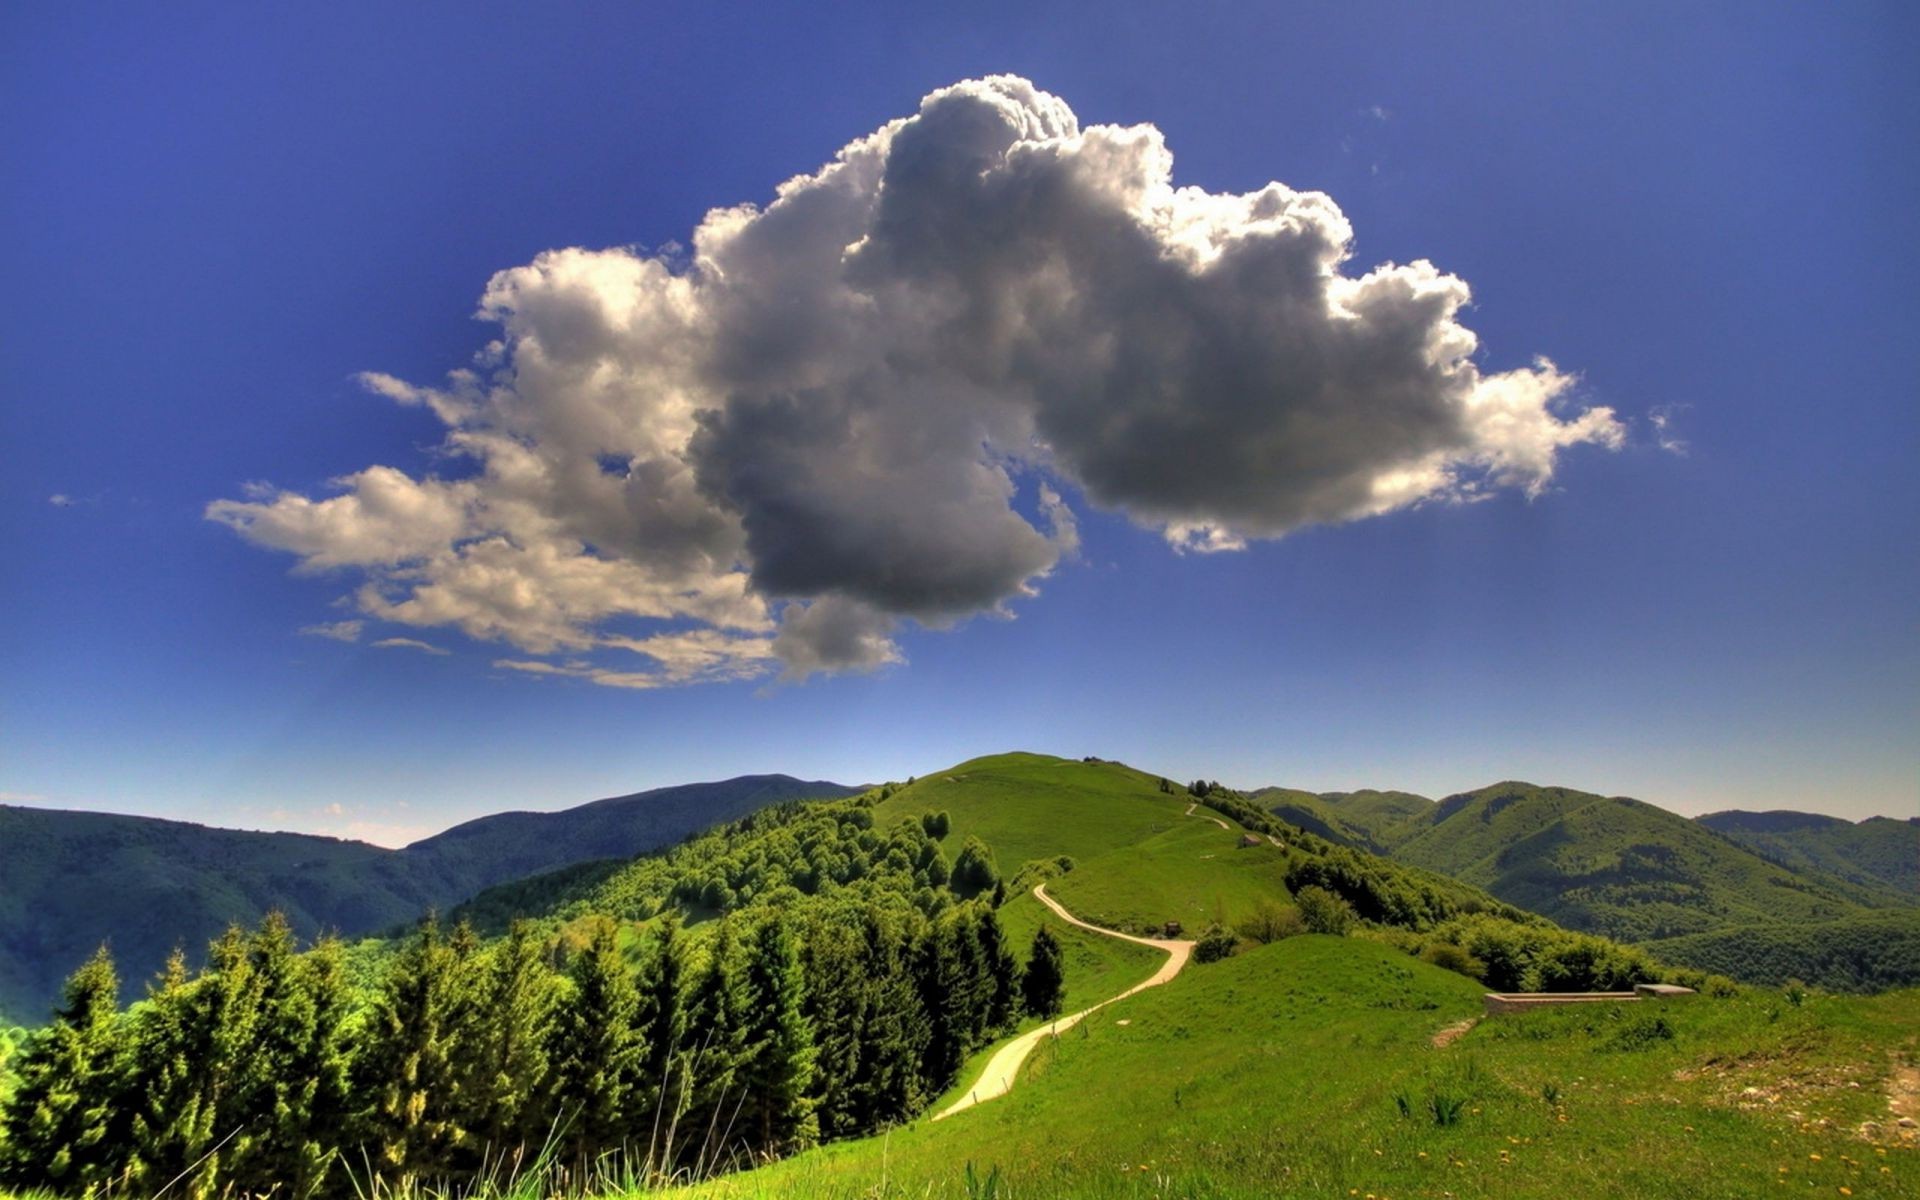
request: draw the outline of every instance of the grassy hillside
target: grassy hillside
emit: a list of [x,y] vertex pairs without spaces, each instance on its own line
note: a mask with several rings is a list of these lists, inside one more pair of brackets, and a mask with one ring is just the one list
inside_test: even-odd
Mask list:
[[948,812],[955,845],[975,835],[994,848],[1003,869],[1010,873],[1028,860],[1065,855],[1081,860],[1142,840],[1177,822],[1191,800],[1183,792],[1161,793],[1158,778],[1117,763],[1077,761],[1030,753],[1011,753],[974,759],[892,790],[876,809],[876,822],[883,825],[928,812]]
[[1444,799],[1413,824],[1393,850],[1394,857],[1476,884],[1509,902],[1543,914],[1569,927],[1636,942],[1765,922],[1809,922],[1841,919],[1861,912],[1859,891],[1827,877],[1786,870],[1675,814],[1635,800],[1518,783],[1505,783]]
[[1701,816],[1699,822],[1768,859],[1795,870],[1821,872],[1863,887],[1888,889],[1890,900],[1920,905],[1920,818],[1896,819],[1878,816],[1857,823],[1822,815],[1784,811],[1746,812],[1736,810]]
[[351,936],[408,922],[430,908],[450,906],[491,884],[585,859],[632,856],[780,800],[851,794],[843,785],[778,776],[751,776],[612,798],[554,813],[507,813],[481,818],[398,851],[356,842],[297,834],[234,831],[160,819],[0,805],[0,1013],[30,1024],[43,1019],[65,975],[101,942],[111,943],[124,976],[135,988],[157,972],[176,945],[195,953],[230,923],[252,924],[270,910],[282,910],[303,939],[329,929]]
[[1887,1122],[1889,1074],[1919,1049],[1920,993],[1861,998],[1811,997],[1796,1007],[1775,994],[1543,1012],[1486,1021],[1443,1049],[1430,1044],[1435,1033],[1480,1011],[1474,984],[1362,940],[1298,937],[1201,968],[1104,1011],[1030,1059],[1022,1082],[1007,1096],[939,1123],[919,1122],[886,1136],[827,1148],[684,1192],[693,1197],[967,1197],[984,1195],[1102,1197],[1408,1196],[1529,1197],[1677,1195],[1732,1198],[1793,1192],[1832,1196],[1913,1196],[1920,1187],[1920,1155]]

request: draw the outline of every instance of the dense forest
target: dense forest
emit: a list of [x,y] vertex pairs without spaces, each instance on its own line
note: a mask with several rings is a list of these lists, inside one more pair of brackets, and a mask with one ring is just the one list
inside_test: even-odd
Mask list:
[[[1023,972],[991,905],[999,881],[971,847],[961,895],[938,842],[938,814],[880,833],[863,802],[781,806],[653,861],[668,869],[623,905],[540,926],[518,921],[495,941],[429,919],[388,956],[369,987],[355,986],[343,946],[326,940],[301,953],[283,917],[220,937],[196,974],[177,953],[142,1001],[122,1010],[113,962],[103,949],[71,976],[55,1020],[25,1045],[5,1108],[0,1181],[76,1195],[102,1184],[141,1194],[177,1181],[181,1194],[351,1195],[373,1175],[454,1184],[509,1172],[540,1156],[557,1185],[733,1168],[912,1118],[950,1084],[967,1054],[1009,1029],[1024,1011],[1046,1016],[1060,1005],[1057,947],[1039,944],[1035,972]],[[687,927],[669,896],[714,917]]]

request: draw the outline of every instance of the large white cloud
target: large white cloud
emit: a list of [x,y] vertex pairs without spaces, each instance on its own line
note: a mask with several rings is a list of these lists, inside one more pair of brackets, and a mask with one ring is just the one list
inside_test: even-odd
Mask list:
[[210,505],[207,514],[258,543],[296,553],[303,568],[361,573],[354,599],[365,616],[419,627],[450,626],[536,654],[630,651],[651,661],[644,670],[502,659],[502,666],[629,687],[874,667],[900,659],[892,636],[903,619],[941,627],[1028,593],[1079,541],[1058,483],[1189,550],[1226,550],[1298,529],[1509,488],[1540,491],[1570,444],[1619,445],[1623,431],[1608,409],[1570,406],[1571,379],[1547,362],[1490,374],[1476,364],[1477,337],[1459,322],[1469,287],[1424,261],[1346,274],[1353,232],[1331,198],[1274,184],[1241,196],[1173,186],[1171,155],[1154,127],[1081,126],[1065,104],[1019,78],[959,83],[779,189],[773,203],[709,212],[683,262],[624,249],[558,249],[493,277],[480,307],[502,335],[438,388],[369,373],[362,382],[399,403],[428,407],[448,428],[444,450],[472,468],[443,479],[377,465],[335,481],[337,494],[320,499],[272,489]]

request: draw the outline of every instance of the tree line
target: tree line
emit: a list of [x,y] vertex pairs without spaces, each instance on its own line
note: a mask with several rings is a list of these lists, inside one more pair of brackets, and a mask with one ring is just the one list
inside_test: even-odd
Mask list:
[[216,940],[197,974],[177,952],[141,1002],[121,1009],[114,963],[104,948],[70,977],[53,1023],[36,1033],[17,1060],[17,1084],[0,1113],[0,1183],[76,1196],[105,1187],[128,1194],[338,1196],[407,1178],[443,1186],[508,1175],[537,1161],[557,1189],[613,1178],[724,1170],[912,1118],[946,1088],[969,1053],[1011,1028],[1025,1011],[1048,1016],[1060,1008],[1060,947],[1043,928],[1023,971],[989,902],[954,902],[929,915],[910,903],[849,897],[723,918],[692,930],[670,912],[642,927],[591,916],[556,938],[520,922],[492,943],[429,919],[389,959],[369,995],[355,994],[337,941],[301,951],[280,915]]

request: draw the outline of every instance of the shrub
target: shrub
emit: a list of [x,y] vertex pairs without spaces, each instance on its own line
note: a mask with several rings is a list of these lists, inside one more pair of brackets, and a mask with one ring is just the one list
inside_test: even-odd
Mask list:
[[1249,940],[1264,945],[1306,932],[1306,925],[1299,909],[1267,898],[1256,901],[1252,914],[1237,927],[1240,934]]
[[1479,980],[1484,978],[1486,965],[1461,947],[1448,942],[1437,941],[1428,944],[1421,952],[1419,957],[1432,965]]
[[1294,895],[1298,910],[1307,931],[1343,937],[1353,926],[1356,915],[1351,905],[1334,893],[1318,886],[1306,886]]
[[1209,963],[1221,960],[1232,955],[1237,945],[1235,937],[1216,923],[1209,925],[1195,944],[1194,957],[1199,963]]

